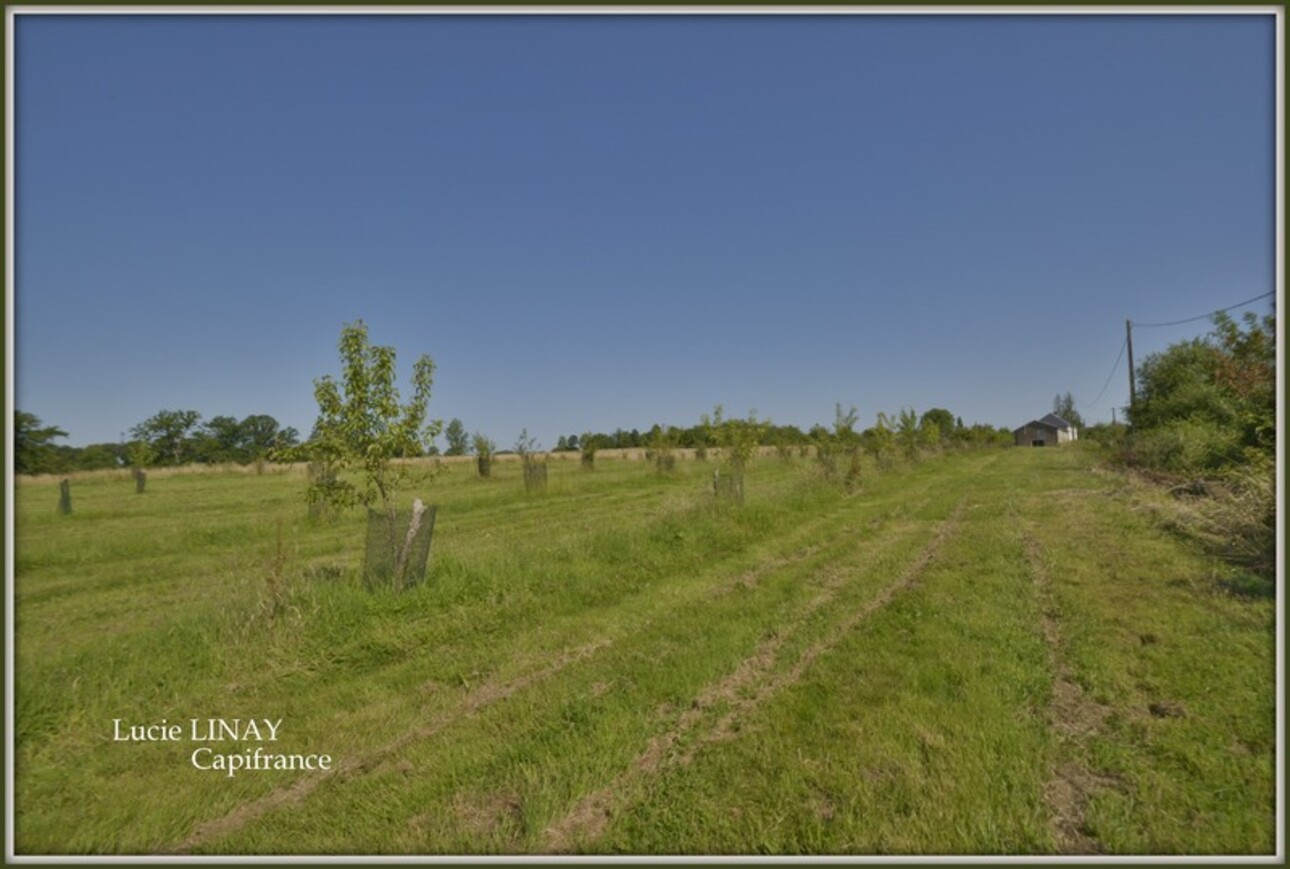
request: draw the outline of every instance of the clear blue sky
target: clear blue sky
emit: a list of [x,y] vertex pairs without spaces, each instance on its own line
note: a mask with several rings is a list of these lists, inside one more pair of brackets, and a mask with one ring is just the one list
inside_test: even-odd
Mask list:
[[[945,407],[965,420],[1014,427],[1049,411],[1058,391],[1090,403],[1104,385],[1124,338],[1125,318],[1152,323],[1196,315],[1275,289],[1275,20],[1270,16],[157,16],[21,15],[16,28],[16,406],[68,431],[71,445],[110,441],[162,408],[238,416],[265,412],[307,434],[316,416],[312,379],[340,371],[335,347],[342,324],[362,317],[376,342],[397,347],[403,376],[422,352],[438,364],[431,415],[483,431],[505,448],[525,428],[549,449],[561,433],[693,423],[715,404],[801,426],[831,422],[835,401],[857,405],[864,426],[882,409]],[[1207,329],[1204,323],[1135,333],[1136,357]],[[1091,423],[1128,402],[1124,363],[1100,403],[1083,411]]]

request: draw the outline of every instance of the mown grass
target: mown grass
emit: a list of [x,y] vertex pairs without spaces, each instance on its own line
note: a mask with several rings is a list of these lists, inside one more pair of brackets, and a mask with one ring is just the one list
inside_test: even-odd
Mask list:
[[[545,494],[525,493],[518,464],[497,463],[488,482],[457,466],[420,494],[440,505],[427,584],[402,594],[366,593],[358,580],[363,528],[358,512],[320,523],[305,516],[302,474],[200,474],[151,477],[145,495],[110,474],[75,481],[73,516],[57,516],[57,481],[28,482],[17,488],[16,816],[18,853],[752,853],[1054,854],[1080,848],[1111,853],[1268,854],[1274,846],[1274,602],[1226,592],[1224,568],[1151,524],[1128,489],[1079,450],[1007,450],[945,456],[879,474],[869,467],[855,495],[823,482],[809,461],[754,463],[743,508],[713,501],[707,463],[685,461],[664,477],[642,462],[552,463]],[[190,767],[191,743],[113,744],[112,718],[141,723],[194,717],[283,718],[281,751],[332,753],[335,773],[245,772],[232,779]]]

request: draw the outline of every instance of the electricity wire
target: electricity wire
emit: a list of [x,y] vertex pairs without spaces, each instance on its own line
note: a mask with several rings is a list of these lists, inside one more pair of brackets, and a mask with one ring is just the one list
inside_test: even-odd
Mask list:
[[1119,354],[1102,388],[1095,399],[1088,404],[1084,405],[1085,409],[1090,409],[1095,406],[1105,393],[1113,378],[1124,355],[1128,342],[1127,336],[1122,342]]
[[1223,313],[1273,295],[1276,291],[1270,291],[1255,297],[1218,310],[1186,319],[1162,323],[1144,323],[1132,322],[1132,326],[1136,328],[1153,328],[1179,325],[1193,322],[1211,317],[1218,313]]
[[[1210,318],[1219,313],[1224,313],[1274,295],[1276,291],[1271,291],[1212,312],[1180,320],[1161,323],[1142,323],[1132,322],[1132,326],[1136,328],[1156,328],[1180,325]],[[1106,391],[1113,379],[1128,345],[1128,336],[1121,344],[1119,353],[1103,386],[1094,400],[1086,404],[1080,403],[1085,409],[1090,409],[1096,406]]]

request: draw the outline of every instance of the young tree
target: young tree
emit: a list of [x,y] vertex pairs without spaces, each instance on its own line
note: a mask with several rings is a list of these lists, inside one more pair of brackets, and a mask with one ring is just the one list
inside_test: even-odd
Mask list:
[[535,438],[529,435],[524,427],[513,446],[514,452],[519,455],[522,461],[528,461],[533,454],[539,449],[539,445]]
[[461,420],[454,417],[448,424],[444,432],[447,443],[446,456],[458,456],[467,455],[469,448],[469,437]]
[[919,435],[918,416],[912,407],[900,411],[898,420],[897,437],[906,460],[916,460],[919,454],[920,444]]
[[545,455],[540,462],[537,456],[540,446],[535,438],[528,435],[526,427],[524,428],[514,445],[514,450],[521,459],[523,474],[526,490],[531,491],[544,490],[546,485],[546,472]]
[[589,471],[594,470],[595,456],[599,448],[603,436],[588,432],[582,434],[579,440],[580,461],[583,469]]
[[894,421],[884,412],[879,412],[874,426],[864,432],[862,440],[865,449],[875,460],[878,465],[884,468],[888,467],[891,463],[896,443]]
[[330,472],[361,471],[361,482],[341,478],[338,473],[322,475],[310,489],[310,501],[322,500],[339,507],[361,504],[370,507],[377,504],[392,519],[395,514],[397,493],[413,474],[393,462],[395,458],[419,455],[442,429],[442,421],[425,419],[433,382],[434,364],[427,354],[415,361],[412,373],[413,396],[403,405],[395,384],[395,348],[369,344],[367,327],[361,320],[343,327],[339,346],[342,368],[340,383],[327,374],[315,381],[315,395],[320,411],[308,449],[311,459],[321,462]]
[[701,425],[711,433],[711,438],[721,450],[721,467],[739,488],[741,500],[743,475],[770,425],[770,420],[758,420],[754,409],[745,419],[734,418],[726,419],[721,405],[716,405],[711,416],[703,415]]
[[854,429],[859,415],[854,405],[844,414],[840,403],[837,403],[835,409],[834,435],[840,448],[847,457],[848,467],[845,483],[848,489],[854,489],[860,485],[862,471],[862,452],[860,436]]
[[491,459],[497,445],[482,433],[476,432],[472,437],[473,450],[477,458],[478,473],[481,478],[487,478],[491,476]]
[[927,452],[936,452],[944,440],[941,429],[934,420],[929,420],[925,414],[919,423],[918,432],[918,442],[921,450]]
[[820,426],[813,427],[812,433],[816,451],[815,455],[826,479],[832,479],[837,475],[839,456],[850,456],[848,475],[848,486],[858,482],[860,470],[858,459],[861,439],[854,429],[859,414],[853,405],[845,414],[840,403],[835,403],[835,421],[831,431]]
[[669,473],[675,470],[675,451],[679,438],[679,432],[673,426],[656,424],[647,435],[646,445],[652,454],[655,462],[657,472],[661,474]]

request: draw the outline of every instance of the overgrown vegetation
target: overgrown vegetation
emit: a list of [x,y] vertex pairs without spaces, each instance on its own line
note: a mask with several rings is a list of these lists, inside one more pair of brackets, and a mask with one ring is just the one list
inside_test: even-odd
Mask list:
[[1240,322],[1221,312],[1214,317],[1212,331],[1205,336],[1173,344],[1164,351],[1149,355],[1136,370],[1137,402],[1129,411],[1130,426],[1127,431],[1107,428],[1094,434],[1098,441],[1115,446],[1119,458],[1130,467],[1149,474],[1169,487],[1179,505],[1167,521],[1269,580],[1275,571],[1275,461],[1276,457],[1275,318],[1247,313]]

